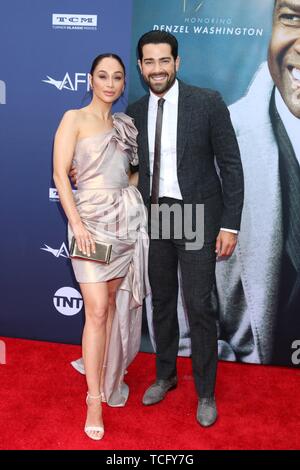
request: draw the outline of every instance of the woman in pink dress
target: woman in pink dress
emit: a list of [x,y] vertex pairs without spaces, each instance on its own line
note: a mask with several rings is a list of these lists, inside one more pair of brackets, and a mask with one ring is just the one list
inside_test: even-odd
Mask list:
[[[72,265],[83,296],[85,311],[85,322],[82,340],[82,351],[87,383],[87,416],[84,430],[91,439],[100,440],[104,434],[102,411],[102,402],[106,401],[112,406],[124,406],[128,396],[128,387],[123,381],[125,370],[138,351],[140,342],[142,300],[149,290],[147,271],[148,242],[146,212],[141,196],[136,187],[136,173],[131,176],[130,167],[138,164],[136,136],[137,131],[131,118],[123,113],[111,114],[112,105],[125,90],[125,67],[119,56],[110,53],[98,56],[93,62],[89,77],[93,96],[89,105],[80,109],[66,111],[56,133],[54,149],[54,179],[68,223],[69,243],[74,235],[80,250],[89,256],[95,251],[95,242],[112,244],[111,260],[109,264],[72,258]],[[68,175],[72,166],[77,169],[77,193],[73,194]]]

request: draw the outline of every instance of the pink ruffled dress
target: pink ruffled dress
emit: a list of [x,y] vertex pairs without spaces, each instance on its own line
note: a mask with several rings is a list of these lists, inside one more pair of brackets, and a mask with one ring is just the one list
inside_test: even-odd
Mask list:
[[[147,230],[147,214],[141,195],[135,186],[129,185],[128,180],[129,164],[138,165],[136,136],[137,131],[131,118],[123,113],[114,113],[113,118],[113,129],[79,140],[76,146],[73,163],[77,170],[77,191],[74,197],[82,221],[97,242],[112,243],[111,263],[107,265],[102,263],[77,259],[71,259],[76,279],[80,283],[101,282],[124,276],[116,298],[116,310],[111,333],[104,390],[107,402],[112,406],[123,406],[128,398],[128,387],[123,381],[125,370],[138,352],[140,346],[143,298],[150,292],[148,277],[148,254],[149,242]],[[72,364],[79,370],[83,363],[79,359]],[[68,226],[69,244],[73,235],[71,227]]]

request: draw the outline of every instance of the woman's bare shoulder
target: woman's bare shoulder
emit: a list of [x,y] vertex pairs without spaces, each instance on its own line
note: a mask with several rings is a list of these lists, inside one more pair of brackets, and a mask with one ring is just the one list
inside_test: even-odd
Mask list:
[[67,130],[68,129],[72,130],[77,133],[79,132],[81,128],[84,124],[86,119],[85,114],[82,110],[83,109],[71,109],[66,111],[65,112],[61,121],[60,126]]
[[68,121],[74,121],[72,122],[79,121],[81,118],[81,109],[72,109],[65,111],[65,112],[63,116],[63,120]]

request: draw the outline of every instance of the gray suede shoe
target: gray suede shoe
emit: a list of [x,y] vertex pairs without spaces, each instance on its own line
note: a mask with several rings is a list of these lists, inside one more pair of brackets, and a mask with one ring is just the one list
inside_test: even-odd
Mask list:
[[198,403],[197,412],[196,418],[200,425],[204,427],[208,427],[214,424],[218,416],[217,411],[215,399],[214,397],[208,397],[210,398],[205,398],[199,399]]
[[152,405],[158,403],[164,399],[167,392],[177,387],[177,376],[167,380],[163,379],[158,380],[147,389],[143,397],[142,402],[145,405]]

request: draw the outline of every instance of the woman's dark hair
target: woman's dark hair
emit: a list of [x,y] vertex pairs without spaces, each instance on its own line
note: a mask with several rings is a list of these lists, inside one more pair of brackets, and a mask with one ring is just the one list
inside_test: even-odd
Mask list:
[[118,61],[122,68],[123,68],[124,75],[125,77],[126,71],[125,66],[122,60],[117,54],[111,53],[104,53],[99,55],[93,60],[93,62],[90,70],[90,74],[93,75],[94,71],[97,66],[103,59],[108,58],[112,58]]
[[165,43],[170,45],[173,58],[176,60],[178,53],[178,43],[176,37],[170,33],[163,31],[157,30],[153,30],[146,33],[140,37],[137,47],[139,60],[142,61],[143,55],[143,50],[142,52],[143,47],[147,44],[158,44]]

